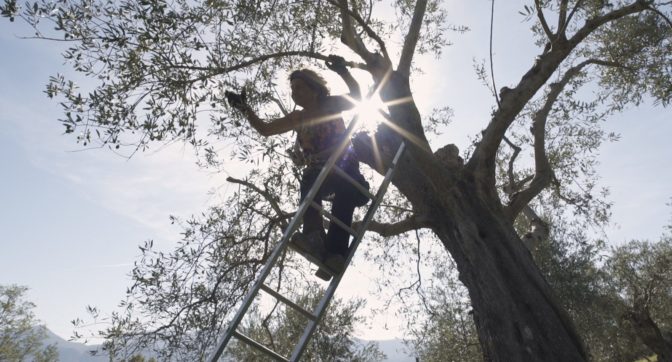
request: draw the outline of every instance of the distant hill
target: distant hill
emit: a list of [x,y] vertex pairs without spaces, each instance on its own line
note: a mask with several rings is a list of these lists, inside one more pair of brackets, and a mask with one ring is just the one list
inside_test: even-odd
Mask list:
[[87,345],[80,343],[70,342],[65,340],[47,329],[47,336],[44,342],[46,345],[55,344],[59,354],[59,362],[97,362],[108,361],[107,356],[91,356],[90,351],[98,349],[98,345]]
[[[59,358],[60,362],[104,362],[108,361],[107,356],[102,355],[98,356],[91,356],[90,351],[95,350],[100,346],[96,345],[86,345],[81,343],[71,342],[65,340],[47,329],[47,337],[44,344],[55,344],[59,354]],[[378,343],[380,350],[387,355],[386,362],[415,362],[415,357],[408,351],[402,340],[398,339],[374,341],[356,339],[358,343],[363,345],[369,342],[373,342]]]

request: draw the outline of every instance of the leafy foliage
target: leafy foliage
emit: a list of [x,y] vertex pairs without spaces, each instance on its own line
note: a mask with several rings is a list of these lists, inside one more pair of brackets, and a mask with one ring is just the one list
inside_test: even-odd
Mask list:
[[[335,298],[332,302],[309,344],[302,358],[311,361],[327,361],[336,360],[359,361],[381,361],[385,359],[385,355],[378,349],[377,344],[370,342],[360,347],[354,339],[352,335],[355,325],[364,319],[356,314],[365,302],[361,300],[345,302]],[[255,340],[263,343],[282,355],[289,356],[299,339],[307,321],[305,317],[288,307],[276,304],[269,313],[262,313],[257,309],[248,314],[248,319],[240,331]],[[237,343],[229,349],[228,356],[237,361],[255,361],[264,359],[265,355],[241,343]],[[323,289],[313,285],[303,292],[294,300],[305,309],[310,310],[315,307],[324,293]]]
[[609,284],[612,289],[622,300],[622,305],[620,325],[636,336],[637,341],[646,345],[648,351],[658,354],[659,360],[669,359],[672,348],[672,263],[672,240],[669,235],[664,235],[659,242],[653,243],[645,241],[633,241],[614,250],[613,255],[606,265],[612,277]]
[[[197,130],[207,128],[207,120],[199,114],[208,111],[215,129],[228,129],[227,136],[238,137],[241,133],[224,103],[224,91],[247,85],[253,106],[277,93],[278,74],[308,63],[298,57],[322,59],[335,48],[331,40],[340,38],[340,21],[334,15],[335,6],[316,6],[312,1],[208,1],[202,2],[151,0],[141,1],[39,1],[20,4],[13,0],[6,0],[1,9],[4,17],[20,17],[33,26],[38,37],[58,37],[72,44],[63,56],[78,71],[99,82],[95,89],[87,93],[61,75],[51,77],[46,92],[49,97],[62,97],[65,118],[61,119],[67,133],[76,133],[78,142],[117,146],[147,147],[152,141],[184,140],[196,146],[207,146],[206,133]],[[356,0],[351,6],[364,11],[370,22],[369,26],[384,35],[404,27],[400,24],[385,29],[381,20],[373,18],[373,4]],[[445,31],[441,7],[434,1],[429,14],[438,14],[426,22],[437,26],[438,35]],[[399,17],[406,25],[411,15],[407,10],[410,4],[397,3],[400,9]],[[442,35],[422,41],[437,52],[442,42]],[[44,22],[55,23],[55,31],[43,30]]]
[[44,340],[47,336],[45,327],[38,324],[32,311],[35,305],[24,299],[27,288],[13,285],[7,286],[0,285],[0,361],[19,362],[24,361],[45,362],[58,361],[58,354],[55,345],[44,345]]

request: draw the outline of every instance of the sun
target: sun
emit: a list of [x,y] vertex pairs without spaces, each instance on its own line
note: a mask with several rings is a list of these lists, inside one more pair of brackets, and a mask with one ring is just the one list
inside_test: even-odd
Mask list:
[[384,119],[379,110],[386,110],[386,108],[380,97],[374,94],[372,97],[363,99],[362,101],[357,102],[355,107],[347,113],[349,117],[359,116],[359,127],[366,131],[375,132],[378,126]]

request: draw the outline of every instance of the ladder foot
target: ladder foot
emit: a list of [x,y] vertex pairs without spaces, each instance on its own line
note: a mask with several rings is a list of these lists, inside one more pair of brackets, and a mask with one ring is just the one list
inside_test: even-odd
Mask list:
[[325,281],[327,281],[331,280],[332,276],[332,274],[325,269],[324,268],[320,268],[316,271],[315,276]]
[[342,255],[338,254],[329,254],[324,261],[324,264],[329,270],[332,274],[337,275],[341,274],[344,271],[346,259]]
[[319,232],[315,232],[305,235],[300,232],[296,232],[290,241],[289,246],[312,262],[314,263],[314,260],[321,262],[326,253],[325,241],[324,241],[322,236]]
[[325,281],[329,281],[332,276],[336,276],[341,274],[344,272],[346,259],[342,256],[338,254],[329,254],[325,260],[321,263],[317,264],[319,268],[314,275]]

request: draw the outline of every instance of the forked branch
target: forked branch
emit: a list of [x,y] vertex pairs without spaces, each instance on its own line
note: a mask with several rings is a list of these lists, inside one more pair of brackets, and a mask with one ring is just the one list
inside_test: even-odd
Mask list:
[[563,37],[556,39],[555,44],[549,51],[544,51],[537,59],[535,63],[521,79],[519,83],[513,89],[506,87],[502,88],[500,92],[501,104],[493,115],[492,119],[483,134],[483,138],[474,151],[468,164],[483,171],[479,173],[487,188],[495,184],[494,172],[496,155],[507,130],[515,120],[524,107],[557,70],[560,65],[582,41],[602,25],[627,16],[641,12],[647,9],[647,0],[637,0],[630,4],[601,15],[588,19],[582,27],[567,41]]
[[[542,241],[548,238],[550,234],[550,228],[548,224],[538,216],[529,204],[523,207],[521,213],[528,221],[530,226],[527,232],[520,237],[530,252],[534,253]],[[510,196],[518,192],[522,187],[533,179],[533,175],[527,176],[520,180],[516,180],[514,169],[515,162],[518,156],[521,151],[521,147],[517,146],[506,137],[503,140],[514,150],[509,160],[507,173],[509,180],[507,185],[504,185],[504,192]]]
[[353,20],[358,22],[365,30],[370,37],[373,34],[372,38],[382,45],[381,49],[385,49],[382,41],[358,14],[349,8],[348,0],[328,0],[329,2],[340,10],[342,25],[342,30],[341,41],[369,64],[374,58],[374,53],[370,52],[359,35],[355,30]]
[[[370,26],[366,20],[361,17],[358,13],[348,7],[348,3],[347,0],[328,0],[328,2],[340,9],[343,23],[343,36],[347,35],[345,43],[347,45],[361,56],[355,49],[351,47],[348,41],[353,41],[353,45],[357,46],[360,42],[363,47],[363,42],[355,30],[351,20],[356,21],[359,26],[361,26],[365,33],[378,44],[381,52],[386,59],[390,59],[389,58],[385,43],[380,37]],[[365,54],[372,54],[367,50],[364,46]],[[362,57],[363,59],[367,59],[366,57]]]

